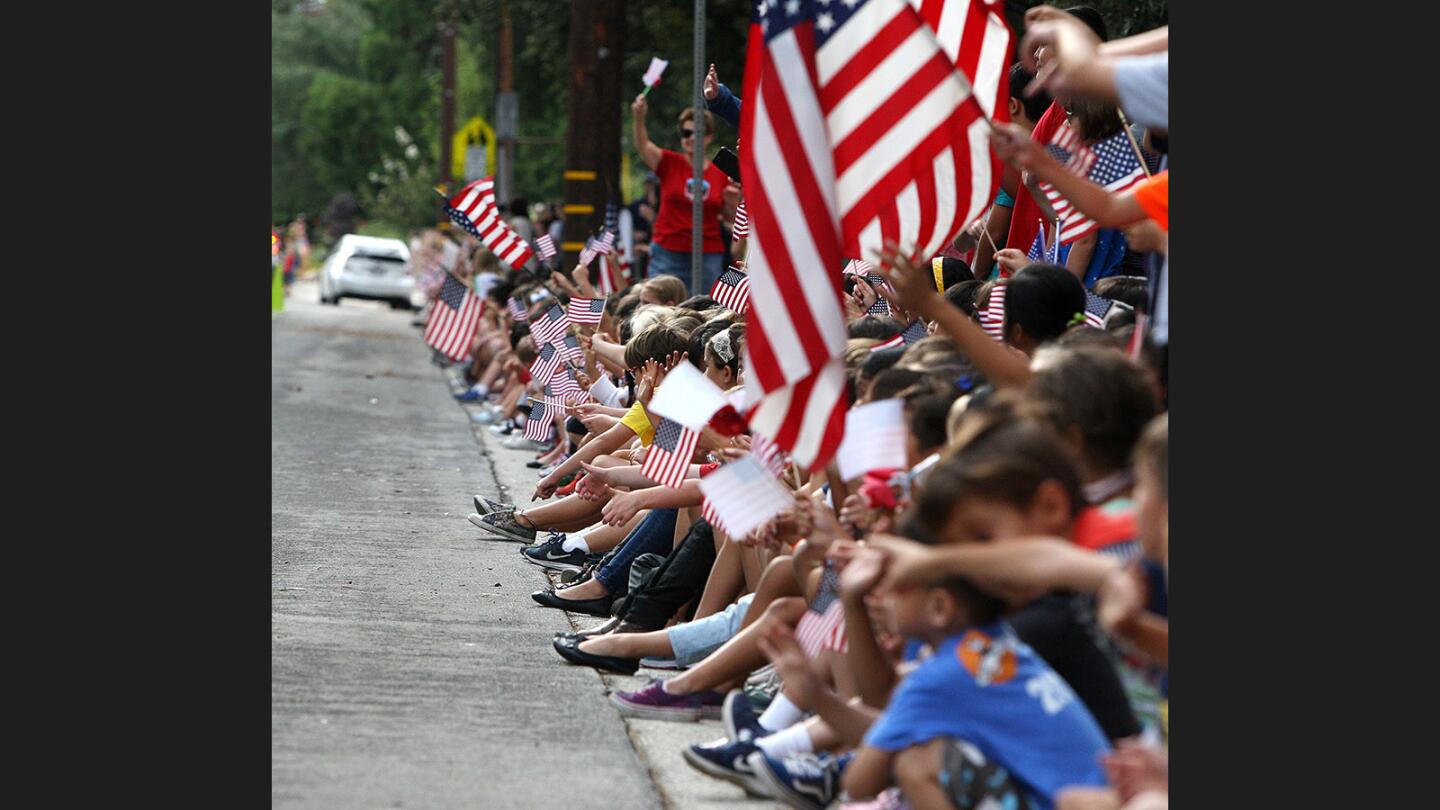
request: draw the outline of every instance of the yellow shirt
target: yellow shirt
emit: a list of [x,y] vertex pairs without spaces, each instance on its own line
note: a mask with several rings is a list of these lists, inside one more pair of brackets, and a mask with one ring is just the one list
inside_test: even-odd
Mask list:
[[642,403],[636,401],[621,420],[621,424],[632,430],[640,439],[643,447],[649,447],[653,441],[654,433],[654,428],[650,421]]

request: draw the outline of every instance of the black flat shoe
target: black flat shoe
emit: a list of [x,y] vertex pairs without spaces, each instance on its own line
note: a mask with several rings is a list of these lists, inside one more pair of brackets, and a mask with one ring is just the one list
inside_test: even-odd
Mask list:
[[552,589],[545,589],[532,593],[532,598],[538,603],[544,606],[605,618],[610,617],[612,598],[608,596],[586,600],[569,600],[559,598]]
[[553,643],[554,648],[564,658],[570,662],[628,675],[633,675],[638,670],[639,660],[635,658],[629,658],[597,655],[583,651],[578,648],[580,640],[572,640],[556,638]]

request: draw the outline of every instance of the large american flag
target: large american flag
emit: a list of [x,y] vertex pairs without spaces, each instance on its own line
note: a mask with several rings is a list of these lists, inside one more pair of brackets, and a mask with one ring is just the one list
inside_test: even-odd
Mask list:
[[601,297],[596,299],[572,297],[569,301],[567,315],[570,323],[577,325],[595,325],[600,323],[604,314],[606,299]]
[[722,306],[739,314],[744,314],[748,308],[750,280],[747,275],[733,266],[727,268],[720,276],[714,284],[709,296]]
[[[1087,173],[1082,176],[1104,188],[1108,193],[1119,194],[1145,178],[1144,169],[1129,143],[1126,134],[1123,130],[1089,147],[1095,156]],[[1061,222],[1060,243],[1070,244],[1096,229],[1098,224],[1076,208],[1049,184],[1042,183],[1041,187]]]
[[678,488],[684,481],[700,432],[686,428],[679,423],[661,416],[652,442],[641,469],[641,474],[663,487]]
[[446,273],[444,283],[434,304],[424,334],[424,342],[453,361],[461,360],[470,352],[470,344],[478,326],[482,308],[480,299],[452,274]]
[[753,208],[750,262],[754,328],[749,338],[752,423],[812,470],[828,462],[843,435],[845,403],[843,352],[846,334],[838,277],[824,269],[840,266],[840,257],[877,253],[886,238],[933,255],[967,222],[977,218],[993,194],[1001,165],[989,149],[987,115],[1006,115],[996,102],[1007,93],[1010,34],[1000,14],[977,0],[968,3],[894,0],[846,0],[840,3],[761,0],[750,29],[741,124],[742,166],[747,208]]
[[482,241],[489,250],[514,269],[521,269],[534,255],[528,244],[510,227],[500,215],[494,199],[493,178],[486,177],[469,184],[449,201],[447,211],[455,221]]

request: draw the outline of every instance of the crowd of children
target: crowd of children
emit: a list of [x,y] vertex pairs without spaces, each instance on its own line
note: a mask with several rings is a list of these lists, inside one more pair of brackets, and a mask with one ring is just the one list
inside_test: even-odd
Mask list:
[[[471,239],[459,272],[486,301],[457,396],[510,448],[534,452],[538,480],[528,502],[509,504],[475,493],[470,521],[486,539],[517,541],[526,560],[561,575],[561,584],[534,592],[534,602],[603,620],[550,641],[562,662],[629,674],[644,668],[678,673],[610,699],[624,716],[674,720],[723,719],[725,737],[689,746],[685,761],[705,774],[796,807],[1033,808],[1148,808],[1168,806],[1168,438],[1165,292],[1168,173],[1116,195],[1064,171],[1030,135],[1028,114],[995,135],[995,149],[1017,169],[995,207],[1017,207],[1035,177],[1058,188],[1084,213],[1126,238],[1092,245],[1078,263],[1037,261],[986,220],[936,257],[887,254],[872,268],[852,261],[842,268],[850,337],[844,354],[854,427],[860,411],[893,415],[867,428],[905,439],[886,465],[833,461],[815,472],[802,469],[744,422],[746,301],[661,273],[606,296],[595,289],[587,266],[545,274],[507,271]],[[1102,45],[1084,16],[1033,9],[1011,88],[1018,108],[1044,88],[1067,100],[1031,108],[1041,120],[1052,111],[1082,138],[1113,135],[1111,123],[1097,127],[1086,99],[1127,109],[1148,145],[1163,144],[1168,102],[1155,96],[1153,53],[1165,51],[1163,31]],[[750,460],[785,494],[783,506],[743,533],[716,480]],[[666,386],[725,397],[688,448],[671,406],[656,412]],[[677,476],[655,472],[660,454],[681,454]],[[1147,276],[1117,275],[1112,267],[1137,268]],[[427,240],[417,260],[440,248]]]

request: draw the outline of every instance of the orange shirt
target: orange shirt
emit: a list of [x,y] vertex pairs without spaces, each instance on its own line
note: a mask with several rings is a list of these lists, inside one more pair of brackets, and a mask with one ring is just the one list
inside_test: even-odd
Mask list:
[[1148,216],[1159,224],[1168,233],[1168,170],[1140,182],[1135,186],[1134,193],[1137,201]]

